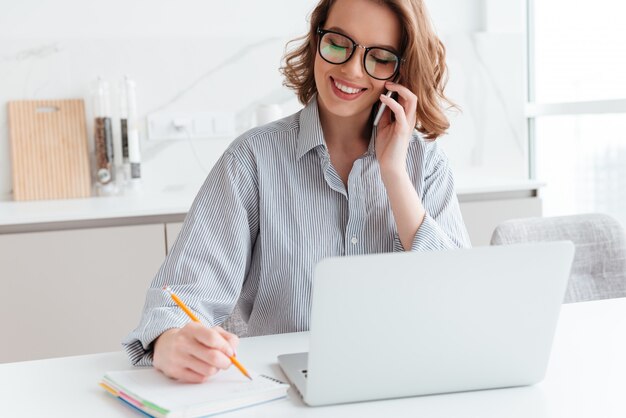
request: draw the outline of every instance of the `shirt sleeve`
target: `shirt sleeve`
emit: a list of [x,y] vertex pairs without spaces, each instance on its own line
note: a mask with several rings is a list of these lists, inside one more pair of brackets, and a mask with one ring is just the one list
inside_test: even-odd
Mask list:
[[173,301],[162,286],[168,285],[200,319],[206,326],[214,326],[222,323],[232,311],[236,303],[249,268],[252,250],[258,231],[258,188],[253,165],[229,149],[218,161],[209,174],[194,201],[176,241],[149,287],[139,325],[121,342],[134,366],[152,365],[152,346],[155,339],[168,329],[183,327],[190,319]]
[[[435,147],[432,168],[425,175],[422,200],[426,213],[422,223],[418,229],[412,242],[411,251],[426,251],[462,248],[467,248],[471,246],[470,239],[463,221],[454,185],[454,177],[446,156],[439,149]],[[398,234],[396,230],[394,238],[394,252],[401,252],[405,251]]]

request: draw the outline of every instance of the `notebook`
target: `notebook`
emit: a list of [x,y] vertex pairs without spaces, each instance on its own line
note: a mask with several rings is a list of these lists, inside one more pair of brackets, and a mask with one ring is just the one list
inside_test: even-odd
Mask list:
[[152,368],[107,372],[99,384],[111,394],[130,406],[152,417],[200,417],[209,416],[285,398],[289,385],[271,377],[250,372],[252,382],[240,373],[234,366],[213,376],[205,382],[198,384],[178,382],[169,378]]

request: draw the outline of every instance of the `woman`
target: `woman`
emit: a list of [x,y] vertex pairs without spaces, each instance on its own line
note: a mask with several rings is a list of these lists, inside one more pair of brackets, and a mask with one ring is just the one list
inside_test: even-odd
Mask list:
[[[219,327],[238,303],[252,335],[308,330],[312,273],[316,263],[324,257],[397,251],[423,251],[470,246],[454,191],[453,178],[446,159],[434,141],[449,127],[441,107],[445,77],[445,50],[433,32],[421,0],[322,0],[312,14],[310,31],[301,47],[287,55],[283,69],[287,85],[293,88],[306,108],[294,115],[250,131],[235,140],[214,167],[193,204],[178,239],[150,287],[140,326],[123,341],[134,365],[153,365],[171,378],[198,383],[228,366],[238,338]],[[168,283],[205,324],[192,323],[161,288]],[[379,102],[387,106],[376,129],[372,125]],[[398,100],[382,95],[388,90],[397,94]]]

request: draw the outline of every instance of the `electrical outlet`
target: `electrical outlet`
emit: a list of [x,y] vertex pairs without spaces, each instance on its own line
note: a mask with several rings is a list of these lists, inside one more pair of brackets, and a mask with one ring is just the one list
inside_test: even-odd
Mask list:
[[148,132],[148,139],[157,141],[164,140],[209,139],[224,138],[231,138],[235,136],[235,114],[231,112],[214,112],[176,113],[158,113],[147,116]]

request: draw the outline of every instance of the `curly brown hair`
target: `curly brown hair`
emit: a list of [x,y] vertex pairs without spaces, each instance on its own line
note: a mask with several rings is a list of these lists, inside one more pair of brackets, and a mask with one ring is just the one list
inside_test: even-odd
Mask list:
[[[418,100],[416,114],[416,128],[427,140],[434,140],[446,132],[450,125],[443,106],[447,103],[449,107],[457,107],[443,94],[447,81],[446,48],[435,33],[425,6],[422,0],[371,0],[377,3],[386,5],[397,15],[402,27],[402,42],[401,49],[403,61],[400,67],[397,82],[408,88],[416,94]],[[324,23],[335,0],[321,0],[312,12],[308,34],[290,41],[287,45],[283,64],[280,69],[285,78],[283,84],[295,91],[300,102],[306,105],[317,91],[313,71],[315,58],[317,51],[317,29]],[[289,48],[292,43],[298,43],[293,49]]]

